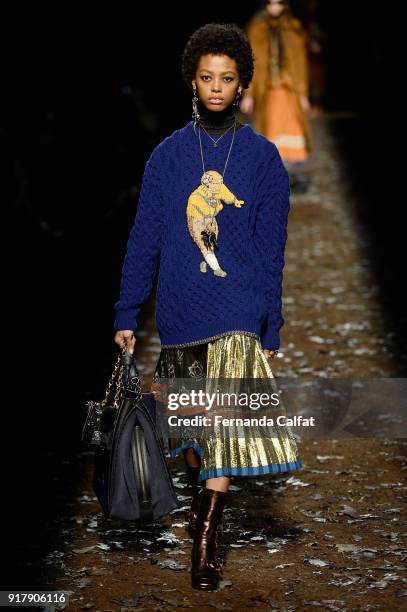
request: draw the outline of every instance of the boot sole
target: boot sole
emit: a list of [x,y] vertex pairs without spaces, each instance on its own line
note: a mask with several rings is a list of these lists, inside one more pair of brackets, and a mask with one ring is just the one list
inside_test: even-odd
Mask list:
[[205,583],[200,583],[196,581],[192,581],[192,586],[194,589],[208,591],[213,591],[218,589],[219,585],[220,584],[215,585],[217,586]]

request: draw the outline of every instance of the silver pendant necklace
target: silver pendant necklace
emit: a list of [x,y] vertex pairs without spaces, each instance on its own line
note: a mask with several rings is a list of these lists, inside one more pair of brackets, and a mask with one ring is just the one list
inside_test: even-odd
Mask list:
[[218,143],[229,130],[233,128],[231,127],[236,127],[236,118],[235,121],[234,125],[231,125],[219,138],[215,140],[207,131],[202,125],[200,126],[211,140],[213,141],[213,146],[216,147],[218,146]]
[[[201,178],[201,184],[209,191],[211,191],[211,182],[213,182],[213,178],[210,174],[206,172],[202,147],[201,132],[199,128],[198,133],[200,146],[200,150],[203,170],[203,174]],[[221,187],[224,183],[224,178],[226,170],[230,155],[234,142],[236,130],[236,117],[233,127],[233,134],[227,157],[222,175],[220,173],[219,187],[216,191],[220,191]],[[212,226],[214,217],[216,214],[218,206],[220,201],[219,198],[213,197],[208,197],[208,203],[215,209],[210,217],[210,223]],[[222,137],[227,133],[225,132],[221,137]],[[221,139],[219,138],[216,143]],[[232,128],[228,128],[227,132],[228,130]]]

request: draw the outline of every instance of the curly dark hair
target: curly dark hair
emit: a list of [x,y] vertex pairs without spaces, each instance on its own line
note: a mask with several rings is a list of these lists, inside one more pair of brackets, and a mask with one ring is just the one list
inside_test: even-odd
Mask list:
[[191,90],[192,88],[192,81],[195,77],[200,57],[207,54],[227,55],[236,62],[239,77],[244,89],[247,89],[253,77],[254,67],[254,55],[249,41],[244,31],[236,25],[232,23],[210,23],[201,27],[191,35],[184,49],[182,56],[182,71],[183,79]]

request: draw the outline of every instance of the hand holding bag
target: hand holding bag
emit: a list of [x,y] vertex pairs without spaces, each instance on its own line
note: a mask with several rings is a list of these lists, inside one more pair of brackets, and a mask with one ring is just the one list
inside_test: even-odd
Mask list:
[[[95,449],[93,487],[106,518],[117,518],[131,520],[156,520],[178,507],[177,497],[156,428],[155,400],[153,393],[143,393],[134,356],[124,349],[116,363],[103,402],[87,402],[87,413],[82,433],[82,439]],[[114,392],[114,398],[111,405],[109,401]]]

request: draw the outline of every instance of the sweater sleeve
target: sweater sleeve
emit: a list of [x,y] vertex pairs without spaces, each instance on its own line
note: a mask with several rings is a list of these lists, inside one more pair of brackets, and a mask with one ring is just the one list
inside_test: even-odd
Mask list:
[[142,180],[135,220],[129,236],[121,276],[119,301],[114,306],[116,314],[114,324],[115,330],[135,330],[137,326],[137,318],[143,305],[147,300],[150,294],[160,255],[163,232],[163,201],[161,185],[161,178],[163,171],[160,152],[157,146],[152,153],[146,164]]
[[264,272],[265,292],[265,301],[268,314],[261,335],[261,343],[263,348],[277,350],[280,346],[280,330],[285,322],[282,311],[282,296],[283,270],[285,263],[284,251],[288,235],[287,233],[288,217],[290,206],[290,193],[289,176],[277,148],[273,143],[269,142],[266,157],[262,168],[262,172],[258,188],[259,205],[257,210],[254,236],[255,246],[261,261]]

